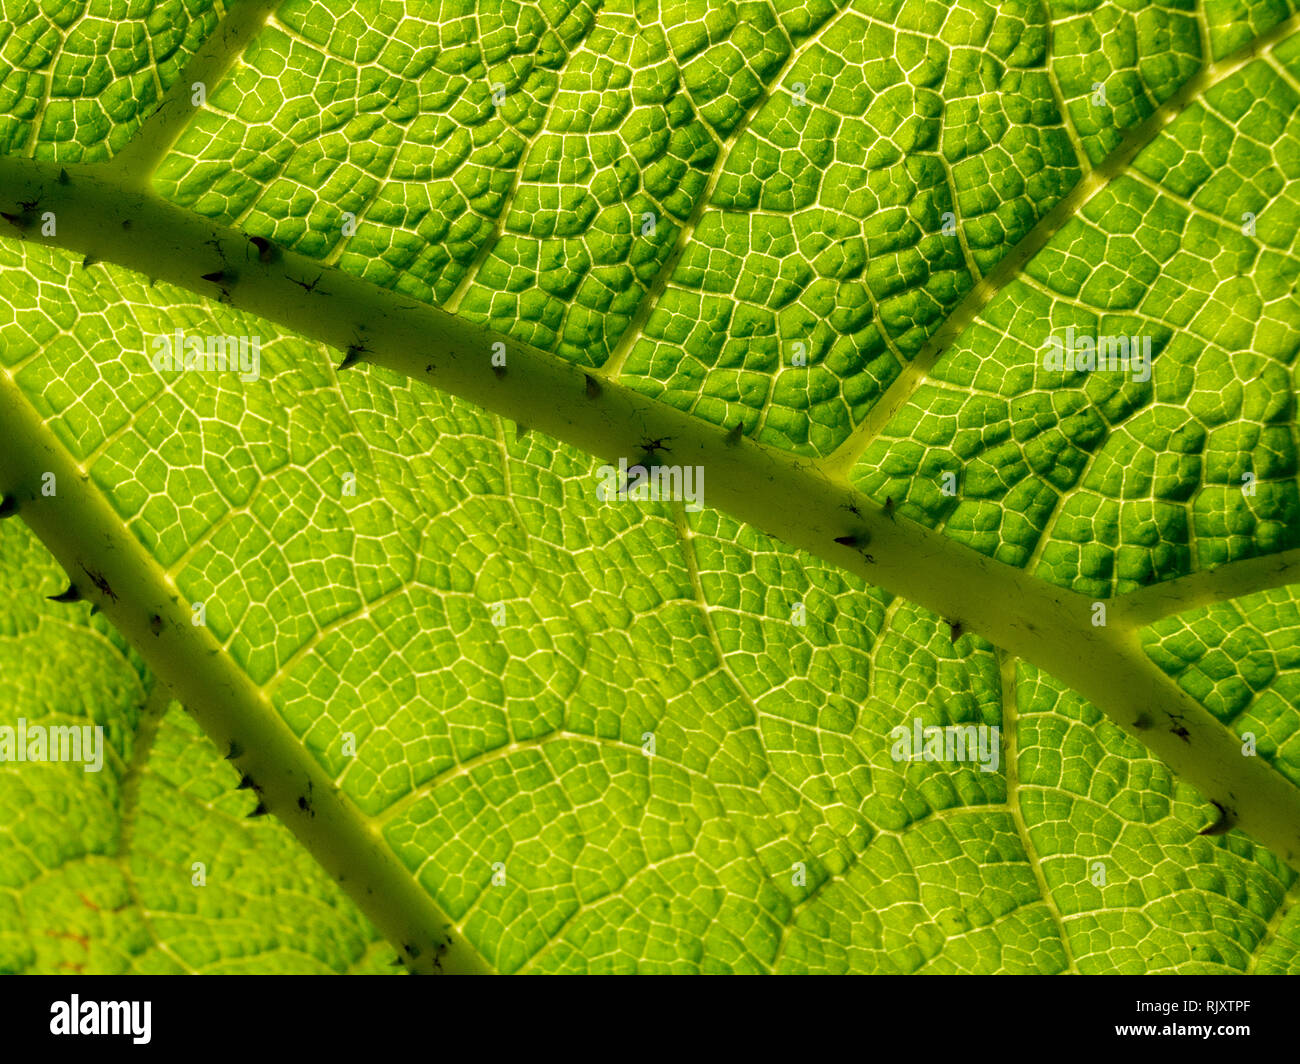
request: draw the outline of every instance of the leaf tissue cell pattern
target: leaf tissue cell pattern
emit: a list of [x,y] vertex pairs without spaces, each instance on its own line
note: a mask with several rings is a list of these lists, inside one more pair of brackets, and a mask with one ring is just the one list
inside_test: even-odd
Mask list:
[[[0,9],[0,272],[0,494],[46,545],[13,521],[1,523],[4,721],[102,721],[109,737],[103,774],[37,761],[0,766],[0,803],[8,810],[0,868],[0,969],[16,971],[392,971],[397,950],[412,970],[719,972],[1299,972],[1300,763],[1297,759],[1295,387],[1300,48],[1294,4],[691,4],[370,5],[290,2],[216,7]],[[705,505],[601,498],[599,466],[617,453],[665,467],[705,456]],[[255,363],[160,367],[159,337],[242,338]],[[1049,366],[1044,352],[1077,339],[1137,338],[1125,373]]]
[[58,4],[42,4],[32,0],[2,0],[0,14],[0,150],[65,163],[106,161],[129,143],[222,20],[223,6],[170,0],[130,4],[114,0],[79,0]]
[[1300,637],[1300,586],[1291,585],[1232,600],[1227,600],[1171,617],[1142,630],[1143,649],[1156,663],[1246,743],[1254,745],[1260,755],[1293,783],[1300,784],[1300,720],[1296,720],[1300,709]]
[[[851,477],[868,494],[893,497],[903,512],[1011,565],[1028,566],[1045,579],[1103,597],[1234,560],[1293,548],[1300,544],[1294,373],[1300,337],[1300,301],[1296,297],[1300,224],[1300,49],[1280,46],[1275,61],[1253,61],[1211,87],[1063,226],[940,359],[923,385],[865,449]],[[1149,376],[1046,369],[1041,355],[1049,337],[1070,331],[1091,336],[1142,337],[1152,347]],[[961,496],[942,491],[945,472],[962,475]]]
[[446,304],[571,359],[601,365],[630,319],[704,192],[717,151],[717,133],[697,113],[663,28],[638,25],[633,12],[555,4],[556,10],[514,5],[479,12],[471,2],[421,14],[419,8],[362,19],[352,3],[286,4],[187,129],[156,174],[155,187],[175,201],[414,297]]
[[79,764],[6,765],[0,796],[0,837],[4,888],[0,895],[0,973],[309,973],[386,971],[394,953],[340,890],[280,824],[240,820],[254,802],[236,792],[237,772],[216,756],[211,744],[109,623],[84,609],[49,603],[43,596],[67,579],[56,562],[28,530],[12,520],[0,527],[0,580],[6,605],[0,633],[0,670],[5,678],[0,728],[98,727],[103,730],[102,766],[90,773]]

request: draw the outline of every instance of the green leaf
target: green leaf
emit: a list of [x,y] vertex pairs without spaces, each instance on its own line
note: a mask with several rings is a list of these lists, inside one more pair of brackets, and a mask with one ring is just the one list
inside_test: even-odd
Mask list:
[[[111,754],[102,774],[39,760],[3,765],[3,970],[389,970],[394,948],[413,971],[1287,972],[1299,970],[1300,796],[1294,654],[1300,515],[1294,395],[1300,336],[1300,38],[1294,5],[1212,3],[1201,9],[960,4],[513,6],[498,13],[335,2],[159,7],[126,19],[92,1],[74,18],[0,0],[0,209],[0,494],[45,547],[12,520],[0,526],[9,592],[0,603],[0,653],[19,694],[5,719],[102,722]],[[1051,338],[1149,339],[1149,372],[1050,366]],[[176,334],[244,339],[257,364],[176,373],[155,358]],[[619,460],[677,474],[680,499],[637,501],[602,491]],[[938,729],[939,757],[906,757],[923,729]]]
[[0,789],[0,878],[0,972],[133,973],[386,972],[396,956],[332,881],[276,821],[243,819],[257,801],[251,792],[236,790],[239,772],[218,757],[202,733],[104,618],[43,599],[64,575],[40,543],[22,526],[8,523],[0,536],[2,594],[6,602],[0,639],[0,670],[6,679],[3,727],[27,732],[55,728],[102,729],[96,757],[86,748],[85,763],[10,762]]

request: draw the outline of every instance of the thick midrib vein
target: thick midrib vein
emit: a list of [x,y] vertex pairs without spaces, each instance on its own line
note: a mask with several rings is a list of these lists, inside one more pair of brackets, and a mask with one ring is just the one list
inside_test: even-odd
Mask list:
[[1260,52],[1300,29],[1300,14],[1295,15],[1218,62],[1209,64],[1191,77],[1168,100],[1126,134],[1119,146],[1099,165],[1085,174],[1069,193],[1052,208],[955,307],[938,330],[892,382],[848,439],[818,465],[829,475],[847,475],[875,439],[927,379],[941,355],[979,317],[991,300],[1022,272],[1029,262],[1078,212],[1085,203],[1127,169],[1140,150],[1145,147],[1198,96],[1257,57]]
[[[124,179],[128,179],[133,174],[147,173],[149,168],[158,161],[183,129],[183,124],[187,117],[184,110],[177,105],[167,106],[173,98],[188,100],[189,86],[192,79],[189,75],[193,72],[193,65],[186,71],[186,75],[183,79],[183,85],[175,85],[164,104],[146,126],[147,135],[138,138],[122,153],[117,156],[114,165]],[[248,32],[243,40],[239,41],[234,48],[227,48],[225,44],[219,47],[214,46],[214,40],[223,35],[232,20],[228,20],[219,28],[214,36],[196,57],[195,62],[206,61],[212,64],[210,68],[218,73],[226,67],[242,49],[247,39],[256,29],[258,22],[265,18],[265,13],[259,16],[254,13],[259,9],[273,10],[276,4],[263,1],[259,3],[251,3],[239,5],[234,14],[244,21],[244,26],[248,28]],[[31,514],[30,509],[37,497],[33,494],[28,504],[29,510],[27,514],[28,520],[37,531],[42,534],[42,538],[53,548],[54,544],[51,540],[59,537],[48,535],[49,529],[42,529],[41,514]],[[16,470],[15,464],[11,461],[7,463],[0,463],[0,475],[4,481],[0,481],[6,488],[11,487],[18,482],[12,478]],[[1253,45],[1241,51],[1250,53],[1243,59],[1238,59],[1237,66],[1248,60],[1262,45],[1262,41],[1258,41]],[[138,631],[133,632],[130,626],[119,623],[119,627],[129,636],[138,639],[142,633]],[[971,321],[987,302],[987,298],[980,302],[978,307],[973,308],[969,316]],[[192,288],[197,286],[192,280],[177,278],[177,282]],[[930,365],[942,351],[941,347],[936,345],[930,361]],[[1268,36],[1275,38],[1281,35],[1281,26]],[[1297,22],[1295,17],[1283,25],[1289,33],[1290,24]],[[1233,60],[1229,59],[1211,68],[1211,70],[1221,67]],[[1288,847],[1286,855],[1288,859],[1295,863],[1294,858]],[[138,646],[147,647],[147,641],[137,641]],[[1024,262],[1021,262],[1012,273],[1018,273]],[[201,722],[205,723],[205,727],[212,733],[212,729],[208,727],[208,723],[200,717]],[[4,409],[7,403],[0,403],[0,410],[8,414]],[[1245,816],[1241,822],[1241,826],[1248,827]],[[60,557],[66,567],[68,563],[67,557]],[[152,162],[140,165],[144,159],[152,159]],[[451,962],[451,955],[449,954],[444,957],[445,961]],[[50,464],[47,459],[43,459],[43,463],[47,468]],[[1220,76],[1225,76],[1231,70],[1224,70]],[[662,275],[666,279],[669,271],[665,270]],[[3,398],[12,399],[16,392]],[[972,292],[968,297],[968,302],[976,293]],[[701,203],[707,203],[707,196],[702,199]],[[118,620],[112,617],[112,611],[105,611],[110,613],[110,619]],[[1164,588],[1148,589],[1154,592]],[[1142,145],[1138,144],[1134,149],[1135,152]],[[272,786],[268,783],[267,790],[272,790]],[[849,568],[862,568],[859,566],[854,566],[850,565]],[[132,155],[135,159],[135,165],[132,164]],[[315,854],[316,848],[309,846]],[[1050,239],[1050,233],[1043,240]],[[329,862],[321,861],[328,867]],[[926,352],[923,351],[921,357],[925,357]],[[1169,609],[1178,608],[1174,604]],[[4,383],[10,386],[9,380]],[[923,601],[918,596],[917,601]],[[977,626],[972,621],[972,627]],[[1109,707],[1103,707],[1109,712]],[[475,967],[473,963],[468,967]],[[12,459],[14,456],[5,456]],[[51,450],[47,445],[46,450]],[[226,41],[231,40],[227,36]],[[918,365],[914,361],[913,366]],[[277,813],[282,812],[278,808]],[[457,953],[463,952],[457,949]],[[873,571],[870,575],[875,576]],[[225,655],[220,655],[223,659]]]
[[[744,440],[732,443],[721,429],[610,381],[590,399],[584,369],[471,323],[290,253],[261,263],[244,237],[155,198],[118,188],[91,170],[73,170],[66,185],[57,183],[57,165],[0,157],[0,205],[37,185],[59,217],[58,235],[41,241],[96,256],[191,289],[215,288],[199,276],[231,262],[239,273],[225,281],[233,305],[343,350],[365,324],[370,362],[429,383],[609,461],[635,452],[642,437],[671,438],[673,462],[708,466],[711,505],[974,631],[1073,687],[1208,796],[1237,808],[1239,825],[1300,865],[1300,792],[1256,759],[1242,758],[1236,741],[1218,721],[1145,658],[1133,633],[1118,624],[1098,629],[1091,624],[1092,598],[1044,582],[899,516],[892,520],[864,495],[823,475],[811,461]],[[1192,741],[1182,741],[1163,728],[1134,728],[1134,722],[1160,708],[1179,713]],[[80,546],[71,527],[47,523],[38,533],[64,562]],[[149,660],[149,632],[135,616],[124,632]],[[493,373],[492,344],[505,344],[508,369]],[[848,535],[870,536],[869,552],[835,542]],[[13,484],[36,476],[8,456]],[[316,292],[306,292],[294,279],[322,277]],[[19,436],[37,430],[29,412],[20,419]]]
[[[460,935],[448,943],[446,930],[452,923],[417,882],[374,827],[329,778],[246,673],[221,648],[208,628],[190,623],[190,606],[156,560],[146,551],[27,400],[7,369],[0,368],[0,420],[8,444],[0,453],[0,491],[18,500],[19,513],[69,574],[96,572],[114,592],[108,596],[84,578],[76,585],[134,646],[160,681],[168,685],[219,748],[239,751],[233,765],[256,782],[266,806],[286,825],[326,871],[335,877],[373,923],[400,950],[405,943],[417,944],[419,957],[404,957],[413,970],[485,971],[484,961]],[[53,472],[59,491],[50,497],[41,493],[42,476]],[[310,809],[299,808],[298,798],[310,794]],[[162,622],[156,635],[150,625],[156,615]]]
[[1257,592],[1300,582],[1300,547],[1274,554],[1244,559],[1212,569],[1204,570],[1142,588],[1111,600],[1108,606],[1111,622],[1133,628],[1149,625],[1164,617],[1223,601],[1235,599]]

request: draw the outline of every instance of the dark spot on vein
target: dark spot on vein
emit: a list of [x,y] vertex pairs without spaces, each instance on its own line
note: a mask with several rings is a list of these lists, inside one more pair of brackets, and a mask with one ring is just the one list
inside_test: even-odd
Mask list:
[[344,358],[337,368],[341,371],[350,368],[362,360],[363,355],[371,353],[369,347],[359,340],[350,344],[346,349]]
[[671,450],[664,444],[674,438],[670,436],[665,437],[650,439],[642,439],[640,446],[641,450],[647,455],[652,457],[659,451],[663,451],[671,454]]
[[257,249],[259,261],[266,263],[271,262],[275,256],[275,249],[273,244],[265,238],[257,236],[250,238],[250,243]]
[[83,563],[81,567],[95,586],[101,593],[115,602],[119,600],[108,581],[100,571],[88,569]]
[[[316,278],[309,284],[290,277],[289,280],[296,285],[304,289],[304,291],[310,293],[316,290],[319,283],[324,274],[318,274]],[[321,289],[321,294],[330,294]]]

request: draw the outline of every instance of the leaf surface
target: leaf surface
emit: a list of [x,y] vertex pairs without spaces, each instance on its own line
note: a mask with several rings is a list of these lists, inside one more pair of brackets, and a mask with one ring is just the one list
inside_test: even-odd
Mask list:
[[[219,753],[235,742],[238,769],[416,971],[1295,971],[1294,889],[1300,830],[1293,653],[1297,512],[1295,390],[1300,49],[1293,6],[1211,4],[1201,10],[866,3],[815,8],[525,5],[498,14],[287,2],[194,15],[171,68],[158,59],[155,111],[108,106],[141,69],[124,59],[166,14],[117,23],[108,66],[5,0],[13,78],[40,105],[12,103],[0,187],[11,232],[0,244],[1,490],[114,629],[76,603],[42,608],[112,647],[82,712],[116,725],[119,757],[146,760],[140,779],[187,777],[181,796],[157,793],[164,857],[130,872],[192,917],[191,886],[174,805],[246,805]],[[383,967],[374,930],[315,872],[308,931],[222,910],[207,933],[178,916],[157,932],[133,911],[83,963],[93,970]],[[132,852],[95,839],[133,817],[131,784],[102,794],[100,814],[66,830],[29,826],[50,858],[14,865],[7,966],[51,970],[31,869],[49,867],[69,892],[89,857]],[[1153,339],[1150,380],[1043,368],[1044,343],[1064,329]],[[158,336],[257,336],[259,373],[165,373],[150,364]],[[601,498],[603,462],[702,468],[705,505]],[[998,728],[997,764],[898,759],[895,728]],[[36,771],[53,794],[80,769],[34,765],[6,773],[6,803],[22,806]],[[67,682],[52,657],[16,672],[42,706]],[[182,711],[123,693],[127,682],[176,694],[217,747],[203,746]],[[263,842],[259,824],[199,835],[214,852]],[[0,612],[12,641],[36,623],[18,594]],[[0,540],[18,565],[40,552],[8,523]],[[258,949],[222,948],[240,919],[251,919]],[[244,895],[268,891],[255,859],[239,860]]]

